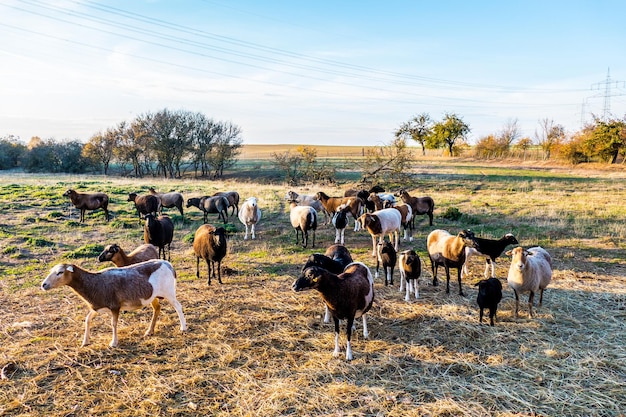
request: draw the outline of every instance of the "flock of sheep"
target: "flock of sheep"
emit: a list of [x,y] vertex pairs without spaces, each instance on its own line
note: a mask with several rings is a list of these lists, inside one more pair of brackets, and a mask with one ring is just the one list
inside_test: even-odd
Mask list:
[[[290,190],[286,196],[290,209],[289,218],[296,235],[296,243],[308,247],[310,232],[314,248],[319,214],[323,215],[325,224],[332,224],[336,231],[335,243],[322,254],[314,254],[309,257],[292,287],[295,292],[314,289],[320,293],[326,307],[325,322],[335,321],[335,356],[339,355],[339,320],[347,320],[346,360],[353,358],[350,342],[354,319],[363,319],[363,335],[367,338],[366,314],[374,301],[374,280],[382,267],[385,285],[393,285],[394,270],[397,264],[400,272],[400,291],[406,291],[405,300],[410,301],[411,294],[419,298],[418,280],[423,269],[419,255],[411,249],[398,252],[400,235],[404,229],[404,240],[412,241],[415,216],[427,215],[432,226],[434,203],[431,197],[413,197],[405,189],[391,195],[378,186],[368,190],[347,190],[342,197],[331,197],[321,191],[314,195],[303,195]],[[86,318],[83,346],[89,343],[90,321],[98,311],[111,314],[112,334],[111,347],[117,346],[117,322],[120,311],[140,308],[149,304],[153,307],[153,318],[145,335],[152,335],[160,309],[159,299],[165,299],[173,305],[179,317],[183,332],[187,327],[182,308],[176,297],[176,273],[169,261],[169,247],[172,241],[174,226],[169,217],[161,213],[162,207],[177,208],[184,217],[183,196],[178,192],[160,193],[151,188],[146,195],[129,194],[128,201],[133,201],[139,215],[144,218],[144,244],[127,253],[116,244],[108,245],[97,259],[102,262],[111,261],[117,266],[92,273],[72,264],[57,264],[41,284],[44,291],[67,284],[88,304],[90,310]],[[478,282],[479,319],[482,323],[484,308],[489,310],[490,323],[493,327],[498,304],[502,297],[502,284],[495,276],[494,262],[509,245],[517,245],[518,241],[510,233],[497,240],[476,237],[471,230],[462,230],[456,236],[438,228],[429,233],[426,244],[432,272],[434,286],[438,285],[437,274],[439,265],[444,268],[447,281],[445,291],[449,293],[450,269],[456,269],[460,295],[464,295],[460,278],[468,273],[467,260],[472,256],[483,256],[486,260],[484,279]],[[200,259],[205,260],[208,270],[208,285],[214,277],[221,284],[221,262],[227,251],[226,230],[207,223],[207,214],[214,213],[226,224],[230,207],[245,227],[245,239],[256,238],[255,227],[262,216],[255,197],[247,198],[239,209],[239,195],[235,190],[187,200],[186,208],[194,206],[204,212],[204,223],[195,232],[193,247],[196,258],[196,276],[200,278]],[[528,293],[529,315],[534,318],[533,306],[534,295],[539,293],[539,306],[552,276],[552,258],[541,246],[527,249],[518,246],[506,253],[512,257],[507,280],[515,295],[515,318],[519,310],[519,294]],[[375,277],[364,263],[354,262],[343,242],[349,214],[355,221],[354,231],[366,230],[372,237],[372,256],[376,258]],[[83,222],[85,210],[103,209],[108,222],[108,196],[103,193],[80,193],[70,189],[64,194],[79,211]]]

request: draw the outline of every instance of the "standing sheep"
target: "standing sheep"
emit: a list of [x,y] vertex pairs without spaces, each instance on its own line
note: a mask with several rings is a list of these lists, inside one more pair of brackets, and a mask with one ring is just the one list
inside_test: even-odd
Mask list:
[[406,285],[406,290],[405,301],[410,301],[410,295],[412,290],[417,300],[419,297],[419,284],[418,280],[421,274],[421,261],[415,250],[406,250],[399,253],[400,291],[403,290],[404,285]]
[[155,195],[159,200],[160,206],[160,214],[163,208],[171,208],[176,207],[180,213],[181,217],[184,219],[183,207],[184,203],[184,199],[182,193],[176,192],[158,193],[153,187],[149,187],[149,191],[151,195]]
[[395,267],[397,259],[397,253],[393,246],[390,242],[383,241],[378,243],[377,248],[377,258],[375,278],[378,278],[379,274],[378,271],[381,264],[385,275],[385,286],[393,285],[393,274]]
[[376,257],[376,237],[382,242],[384,239],[384,235],[388,234],[391,242],[395,236],[394,248],[397,252],[398,248],[399,235],[401,226],[401,215],[399,211],[393,208],[389,208],[376,211],[372,213],[366,213],[360,216],[357,221],[360,225],[360,227],[368,231],[372,238],[372,257]]
[[466,247],[466,256],[465,263],[463,267],[463,273],[466,277],[469,273],[468,262],[471,256],[480,255],[484,256],[486,260],[484,275],[486,279],[488,276],[489,267],[491,267],[491,277],[495,278],[495,260],[503,253],[506,246],[517,244],[519,243],[512,233],[508,233],[498,240],[475,237],[474,241],[476,245],[474,248]]
[[289,202],[295,201],[302,206],[310,206],[314,208],[317,213],[323,213],[324,217],[324,222],[328,223],[329,219],[324,207],[320,201],[316,199],[316,196],[312,195],[303,194],[299,194],[291,190],[287,192],[285,199]]
[[227,198],[228,202],[228,206],[231,207],[231,215],[239,215],[239,206],[240,196],[238,192],[234,191],[228,191],[226,192],[217,192],[212,195],[215,196],[222,196]]
[[412,224],[414,229],[414,220],[417,215],[422,215],[426,214],[429,218],[429,225],[432,226],[433,224],[433,214],[435,206],[434,200],[430,196],[418,197],[414,197],[410,195],[405,189],[399,191],[396,195],[400,197],[403,202],[411,206],[413,214]]
[[204,196],[200,198],[189,198],[187,202],[187,208],[194,206],[201,210],[203,213],[203,222],[207,224],[208,218],[208,214],[218,214],[218,219],[222,219],[225,225],[228,221],[228,211],[229,203],[227,198],[223,196],[214,196],[212,197]]
[[485,308],[489,308],[490,325],[494,327],[494,319],[496,315],[498,304],[502,298],[502,283],[496,278],[491,278],[487,279],[483,279],[474,285],[478,286],[477,303],[480,309],[479,316],[479,322],[482,323],[483,315],[483,311]]
[[240,221],[245,227],[245,233],[244,240],[248,239],[249,228],[251,233],[251,239],[255,239],[255,228],[256,224],[260,221],[262,214],[260,209],[257,204],[257,200],[255,197],[251,197],[246,199],[242,205],[241,210],[238,210],[238,217]]
[[548,252],[541,247],[533,247],[525,250],[521,247],[517,247],[507,252],[512,258],[507,280],[509,286],[513,289],[516,301],[515,310],[515,318],[518,318],[519,304],[519,294],[529,292],[528,304],[530,317],[534,317],[533,306],[534,296],[539,290],[540,294],[539,306],[542,306],[543,293],[545,288],[550,284],[552,277],[552,259]]
[[469,230],[462,231],[456,236],[451,235],[450,233],[444,230],[437,229],[431,232],[427,238],[427,248],[432,267],[433,281],[434,286],[438,285],[437,276],[437,270],[440,265],[444,266],[447,280],[446,293],[449,293],[450,272],[450,268],[456,268],[458,277],[459,289],[459,295],[464,296],[461,283],[461,272],[465,259],[465,246],[474,247],[474,234]]
[[156,216],[161,209],[160,201],[158,197],[154,195],[150,194],[144,195],[139,195],[136,193],[129,193],[127,201],[134,202],[136,209],[140,219],[147,214],[151,214]]
[[[197,229],[194,236],[193,247],[197,263],[197,278],[200,278],[199,264],[201,258],[206,261],[208,270],[208,285],[211,285],[211,277],[217,277],[219,283],[222,284],[221,275],[221,262],[227,252],[226,230],[222,227],[215,228],[212,224],[204,224]],[[216,265],[217,267],[217,275],[216,272]]]
[[167,215],[161,215],[156,217],[152,214],[147,214],[146,216],[144,228],[144,239],[145,243],[154,245],[159,248],[159,259],[163,255],[163,259],[166,259],[166,246],[167,248],[167,259],[169,262],[171,253],[170,246],[173,239],[174,227],[173,223]]
[[299,236],[300,231],[302,234],[302,245],[305,249],[308,244],[308,234],[309,230],[313,230],[313,238],[312,247],[315,247],[315,236],[317,225],[317,212],[313,207],[307,206],[299,206],[297,202],[292,200],[290,203],[290,221],[296,233],[296,243],[300,243]]
[[335,228],[336,232],[335,243],[343,245],[344,243],[345,230],[349,224],[347,215],[350,210],[350,204],[343,204],[338,207],[333,215],[331,222]]
[[107,194],[103,193],[79,193],[72,189],[69,189],[62,195],[70,198],[71,203],[78,209],[80,210],[80,223],[84,222],[85,214],[85,210],[95,210],[99,208],[102,208],[105,214],[105,218],[108,223],[109,219],[109,213],[108,208],[109,198]]

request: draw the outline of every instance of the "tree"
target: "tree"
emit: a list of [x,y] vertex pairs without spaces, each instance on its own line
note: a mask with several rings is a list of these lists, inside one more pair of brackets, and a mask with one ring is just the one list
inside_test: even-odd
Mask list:
[[432,121],[430,115],[427,113],[421,113],[401,125],[394,133],[396,138],[411,138],[420,144],[422,149],[422,155],[425,155],[425,151],[426,141],[428,137],[432,132]]
[[224,170],[234,165],[242,147],[241,128],[229,122],[220,122],[217,131],[208,160],[211,167],[216,178],[222,177]]
[[121,133],[118,129],[113,129],[109,128],[105,133],[98,133],[92,136],[83,148],[83,156],[94,160],[101,164],[102,164],[104,175],[107,175],[110,163],[114,155],[114,151],[119,145]]
[[409,175],[410,165],[413,159],[409,148],[406,143],[406,138],[395,138],[392,142],[378,148],[368,149],[364,163],[362,167],[362,177],[361,182],[370,184],[374,182],[392,184],[401,184],[406,182]]
[[192,132],[192,146],[194,170],[195,175],[198,176],[198,170],[200,170],[200,176],[204,177],[208,176],[211,169],[209,160],[215,138],[219,136],[222,128],[220,124],[200,113],[195,114],[194,128]]
[[516,148],[522,151],[522,159],[525,160],[526,158],[526,154],[532,145],[533,143],[531,139],[527,137],[526,137],[518,140],[518,141],[515,145]]
[[427,139],[427,144],[433,148],[447,147],[450,156],[453,156],[456,146],[458,146],[458,142],[465,139],[470,130],[469,126],[457,115],[447,113],[442,121],[434,124],[431,135]]
[[24,155],[27,151],[26,146],[20,142],[18,138],[10,135],[0,139],[0,170],[4,170],[18,167]]
[[552,120],[546,118],[539,121],[540,127],[540,132],[535,131],[535,137],[542,150],[546,160],[550,158],[552,149],[557,146],[559,142],[563,140],[565,134],[565,130],[563,126],[556,123]]
[[598,156],[602,160],[606,161],[612,164],[616,163],[620,152],[623,151],[626,145],[626,122],[622,120],[613,119],[606,121],[595,118],[595,125],[588,139],[588,146],[593,149],[594,154]]
[[304,174],[301,169],[303,158],[301,154],[293,154],[288,151],[281,153],[274,152],[270,155],[274,158],[275,164],[285,175],[285,180],[291,185],[297,185]]

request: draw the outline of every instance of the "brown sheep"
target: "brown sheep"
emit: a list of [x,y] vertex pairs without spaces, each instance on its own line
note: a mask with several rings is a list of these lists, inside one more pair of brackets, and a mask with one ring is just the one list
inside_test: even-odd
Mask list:
[[[226,230],[222,227],[215,228],[212,224],[204,224],[196,230],[193,243],[193,247],[197,262],[197,277],[200,278],[199,265],[201,257],[206,261],[208,270],[208,285],[211,285],[211,277],[217,277],[219,283],[222,284],[221,275],[221,261],[225,256],[227,251]],[[216,263],[217,265],[217,276],[216,273]]]
[[416,215],[422,215],[426,214],[429,218],[429,225],[432,226],[433,224],[433,212],[435,207],[434,200],[430,197],[426,196],[422,197],[414,197],[410,196],[406,190],[402,189],[397,194],[402,200],[406,204],[410,205],[413,211],[413,226]]
[[133,192],[134,193],[129,193],[127,202],[133,201],[140,219],[147,214],[153,214],[155,217],[160,210],[161,204],[159,199],[157,196],[149,194],[145,195],[139,195]]
[[152,259],[159,259],[159,255],[158,248],[151,244],[144,244],[139,246],[127,255],[120,246],[116,244],[111,244],[106,246],[98,258],[99,262],[111,261],[118,267],[122,267],[146,261]]
[[363,206],[363,202],[360,198],[348,197],[330,197],[321,191],[316,194],[316,197],[322,204],[326,213],[331,219],[338,207],[344,204],[348,205],[350,207],[349,212],[355,220],[355,226],[354,231],[359,231],[359,225],[356,221],[361,214]]
[[70,198],[71,203],[78,209],[80,210],[80,223],[84,222],[85,212],[87,210],[94,210],[101,208],[104,210],[106,221],[109,222],[109,215],[108,208],[109,198],[107,194],[103,193],[79,193],[72,189],[69,189],[62,195]]

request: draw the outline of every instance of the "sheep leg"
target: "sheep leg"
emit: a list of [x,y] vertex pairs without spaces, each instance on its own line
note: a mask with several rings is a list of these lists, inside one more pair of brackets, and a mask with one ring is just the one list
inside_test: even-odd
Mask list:
[[365,339],[367,339],[369,335],[366,316],[364,313],[362,317],[363,329],[363,335]]
[[494,326],[494,319],[496,315],[496,308],[498,307],[493,307],[492,309],[490,306],[489,310],[490,324],[492,326]]
[[208,278],[207,284],[210,285],[211,285],[211,281],[212,269],[211,270],[212,265],[212,261],[211,261],[207,259],[206,262],[207,266]]
[[315,246],[316,230],[313,230],[313,235],[312,248],[316,247]]
[[514,289],[513,289],[515,297],[515,308],[514,317],[517,318],[518,318],[519,304],[519,296],[516,290]]
[[[336,244],[340,242],[340,230],[338,229],[336,229],[336,234],[335,241],[334,243]],[[343,245],[343,242],[342,243]]]
[[377,257],[376,250],[376,238],[373,234],[372,237],[372,244],[373,248],[372,253],[372,257]]
[[346,356],[346,360],[350,361],[354,358],[353,357],[351,346],[351,339],[352,329],[354,322],[354,318],[352,317],[348,317],[347,322],[346,335],[347,335]]
[[153,314],[151,322],[148,329],[145,333],[144,336],[150,336],[154,334],[155,325],[159,314],[161,309],[160,303],[158,299],[159,298],[154,298],[151,304],[153,308]]
[[251,227],[251,238],[254,239],[255,239],[255,224],[252,224]]
[[438,285],[437,274],[438,266],[436,262],[431,258],[430,257],[431,262],[431,266],[433,278],[432,286],[436,286]]
[[533,305],[534,299],[534,292],[532,291],[530,291],[528,302],[529,308],[529,312],[531,317],[534,317]]
[[459,288],[459,294],[460,296],[464,296],[463,289],[462,291],[461,273],[461,267],[457,268],[457,273]]
[[111,310],[111,315],[112,335],[112,339],[109,345],[111,347],[117,347],[118,345],[117,326],[119,314],[119,309],[115,309]]
[[330,317],[331,319],[330,311],[327,305],[325,305],[325,310],[324,319],[324,323],[330,323]]
[[[401,264],[400,268],[400,287],[399,291],[402,292],[404,289],[406,282],[405,273],[404,269]],[[408,287],[407,289],[407,296],[408,294]]]
[[479,322],[482,323],[483,319],[483,307],[480,307],[479,310]]
[[83,209],[80,209],[80,221],[81,223],[84,222],[85,215],[85,211],[87,210]]
[[196,275],[198,279],[200,278],[199,265],[200,261],[200,257],[196,257],[197,261]]
[[[406,284],[405,300],[406,302],[410,301],[411,284],[408,281]],[[401,277],[401,281],[402,283],[402,279]]]
[[485,270],[483,275],[486,280],[489,276],[488,274],[489,272],[490,267],[491,267],[492,277],[496,278],[495,277],[495,268],[493,264],[489,258],[487,258],[486,261]]
[[418,299],[419,297],[419,283],[417,278],[410,281],[414,292],[415,298]]
[[446,287],[446,293],[449,294],[449,288],[450,278],[450,274],[449,267],[446,265],[444,265],[444,267],[446,275],[447,282]]
[[93,310],[90,310],[85,319],[85,330],[83,340],[81,346],[86,346],[90,344],[90,333],[91,321],[94,316],[97,315],[97,312]]
[[542,302],[544,289],[542,287],[540,290],[540,297],[538,306],[542,306]]
[[[221,261],[218,261],[217,264],[217,273],[218,281],[221,285],[222,284],[221,275]],[[215,263],[214,261],[214,265],[215,267]],[[215,272],[214,270],[214,274],[215,276]]]
[[333,317],[335,328],[335,348],[333,354],[334,357],[338,357],[340,353],[339,338],[339,319],[335,317]]
[[185,331],[187,330],[187,326],[185,317],[183,313],[182,306],[179,301],[174,297],[176,296],[168,296],[170,297],[165,297],[169,303],[171,303],[175,309],[178,315],[181,325],[180,329],[181,331]]
[[246,223],[245,227],[245,231],[244,240],[247,240],[248,238],[249,227]]

